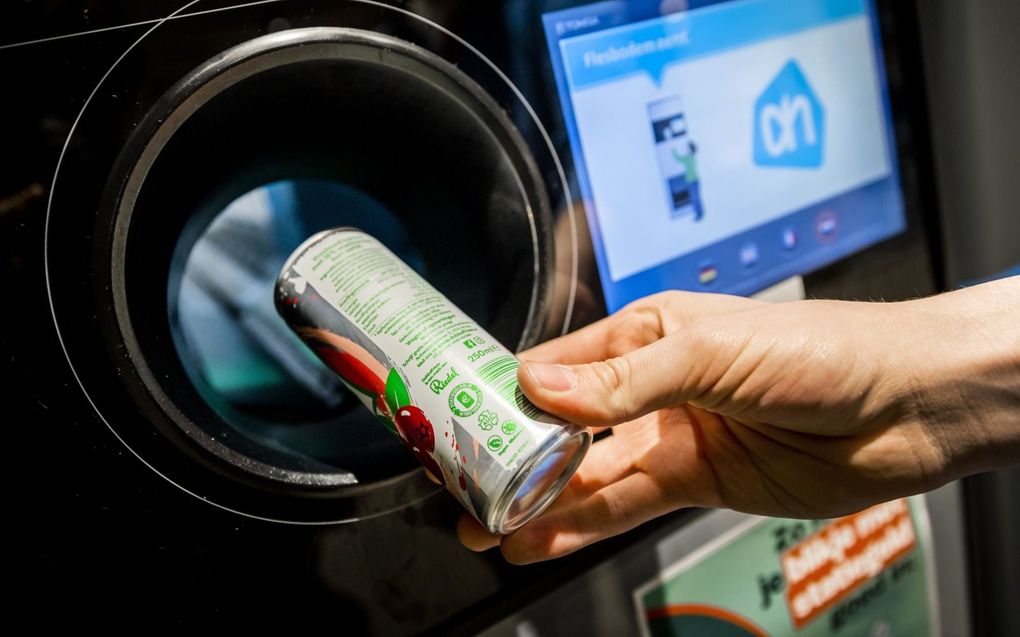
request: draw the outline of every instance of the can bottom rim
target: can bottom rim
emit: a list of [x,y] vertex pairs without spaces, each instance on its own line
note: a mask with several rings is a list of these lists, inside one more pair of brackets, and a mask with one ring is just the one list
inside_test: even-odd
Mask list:
[[495,503],[487,520],[489,531],[503,535],[508,534],[530,522],[552,504],[566,487],[591,445],[592,437],[589,429],[567,425],[562,435],[551,436],[547,442],[521,466],[501,498]]

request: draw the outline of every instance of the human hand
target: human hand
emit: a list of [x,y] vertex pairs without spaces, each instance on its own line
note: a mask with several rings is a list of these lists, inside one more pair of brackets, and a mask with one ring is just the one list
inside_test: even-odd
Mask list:
[[1020,333],[1014,326],[1020,303],[1020,278],[923,300],[893,304],[816,301],[771,305],[737,297],[670,292],[645,299],[598,323],[524,353],[519,378],[523,391],[540,407],[575,423],[596,427],[613,426],[613,434],[595,444],[563,494],[543,515],[508,537],[492,536],[467,515],[457,525],[462,542],[476,551],[500,545],[508,561],[524,563],[560,556],[685,506],[724,507],[759,514],[792,517],[830,517],[855,511],[877,502],[927,490],[957,477],[1004,463],[1020,451],[1017,420],[1020,409]]

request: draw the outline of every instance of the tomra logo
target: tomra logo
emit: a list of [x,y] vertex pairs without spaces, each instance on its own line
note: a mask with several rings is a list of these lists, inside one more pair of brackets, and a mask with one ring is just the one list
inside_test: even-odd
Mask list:
[[755,125],[754,160],[756,164],[764,166],[806,168],[818,168],[823,164],[825,135],[825,109],[796,61],[791,60],[782,69],[758,99],[755,106]]

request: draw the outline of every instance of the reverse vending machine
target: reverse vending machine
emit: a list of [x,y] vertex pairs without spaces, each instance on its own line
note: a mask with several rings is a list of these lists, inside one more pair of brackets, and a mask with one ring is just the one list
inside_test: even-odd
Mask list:
[[[716,634],[936,634],[949,600],[965,596],[942,572],[938,504],[929,497],[892,502],[843,520],[765,520],[728,512],[682,511],[559,561],[521,568],[462,548],[452,532],[461,506],[426,478],[418,462],[288,330],[273,310],[272,282],[288,254],[318,230],[349,225],[375,237],[510,349],[517,351],[584,326],[645,295],[671,289],[789,298],[902,299],[944,288],[915,12],[910,3],[863,0],[515,0],[476,2],[434,0],[163,0],[144,3],[14,3],[0,9],[0,62],[9,96],[0,105],[0,139],[9,159],[0,173],[0,276],[7,301],[0,315],[0,362],[16,509],[13,607],[41,625],[327,629],[352,634],[671,634],[680,629]],[[822,538],[845,537],[845,557],[869,576],[833,581],[835,562],[813,563],[803,558]]]

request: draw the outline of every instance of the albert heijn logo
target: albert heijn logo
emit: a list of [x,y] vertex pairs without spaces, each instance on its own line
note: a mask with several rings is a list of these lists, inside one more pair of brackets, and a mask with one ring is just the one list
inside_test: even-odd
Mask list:
[[818,168],[823,164],[825,140],[825,109],[797,61],[791,60],[782,69],[758,99],[755,106],[754,147],[754,160],[757,165],[773,167]]

